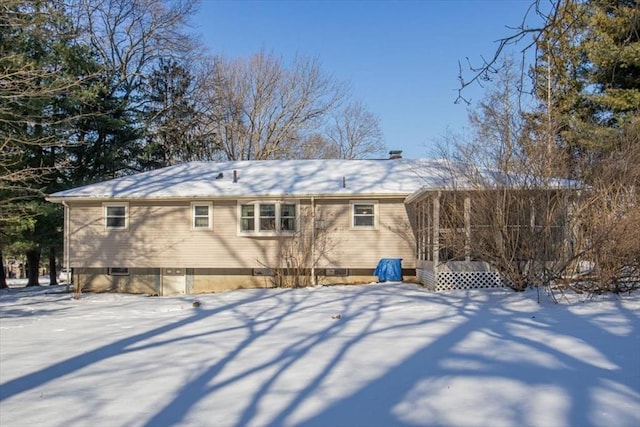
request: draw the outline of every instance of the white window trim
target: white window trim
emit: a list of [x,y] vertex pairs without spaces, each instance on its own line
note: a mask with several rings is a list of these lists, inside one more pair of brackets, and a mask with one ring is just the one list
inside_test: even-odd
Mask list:
[[[213,202],[191,202],[191,230],[213,230]],[[196,226],[196,217],[195,210],[197,206],[208,206],[208,224],[206,227],[202,226]]]
[[[293,235],[298,232],[299,228],[300,214],[300,205],[299,200],[282,200],[267,199],[263,200],[238,200],[237,205],[237,232],[238,236],[257,236],[261,237],[276,236],[286,236]],[[260,231],[260,204],[275,204],[276,212],[275,216],[276,230]],[[287,204],[295,205],[295,230],[281,230],[281,205],[289,205]],[[242,205],[254,205],[254,230],[250,231],[242,231]]]
[[[377,200],[350,200],[350,228],[353,230],[377,230],[379,225],[379,208]],[[373,226],[355,226],[355,205],[373,205],[373,214],[374,222]]]
[[[109,202],[107,203],[103,203],[103,221],[105,230],[128,230],[129,226],[129,218],[130,214],[129,209],[129,202]],[[107,225],[107,212],[109,207],[125,207],[125,213],[124,217],[125,221],[125,225],[122,227],[115,227]]]

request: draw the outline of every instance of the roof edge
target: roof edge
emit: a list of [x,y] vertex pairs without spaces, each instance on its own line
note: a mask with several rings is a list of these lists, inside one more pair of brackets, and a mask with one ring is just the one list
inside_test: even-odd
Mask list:
[[103,197],[95,196],[45,197],[46,200],[52,203],[75,202],[97,202],[126,201],[178,201],[201,200],[234,200],[257,199],[275,199],[279,198],[288,199],[309,199],[313,198],[324,199],[369,199],[373,198],[380,199],[406,198],[413,193],[403,192],[401,193],[357,193],[341,194],[329,193],[307,194],[284,194],[262,195],[204,196],[177,196],[169,197],[165,196],[157,197]]

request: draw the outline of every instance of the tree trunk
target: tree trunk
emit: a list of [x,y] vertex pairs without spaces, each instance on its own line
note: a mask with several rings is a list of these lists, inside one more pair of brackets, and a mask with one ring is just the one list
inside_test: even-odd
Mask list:
[[36,249],[33,249],[26,252],[27,260],[27,269],[28,281],[27,286],[39,286],[39,274],[40,252],[40,248]]
[[2,252],[0,250],[0,269],[1,267],[0,276],[0,289],[8,288],[8,286],[6,280],[6,279],[3,256]]
[[50,246],[49,251],[49,267],[50,285],[53,286],[57,285],[57,279],[56,260],[56,256],[55,247],[54,246]]

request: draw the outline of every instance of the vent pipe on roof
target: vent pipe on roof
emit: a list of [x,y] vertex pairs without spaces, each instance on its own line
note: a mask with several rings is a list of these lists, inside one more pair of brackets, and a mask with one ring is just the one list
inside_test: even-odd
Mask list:
[[237,183],[238,176],[237,171],[238,170],[233,170],[233,183]]
[[343,176],[342,185],[343,188],[346,188],[346,178],[347,177]]
[[402,157],[402,150],[391,150],[393,151],[389,151],[389,159],[401,159]]

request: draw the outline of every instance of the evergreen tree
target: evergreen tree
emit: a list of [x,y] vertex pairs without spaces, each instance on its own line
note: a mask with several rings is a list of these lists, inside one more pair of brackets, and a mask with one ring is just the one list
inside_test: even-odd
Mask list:
[[146,86],[145,97],[147,101],[144,113],[145,117],[146,140],[140,165],[145,169],[153,169],[187,161],[198,160],[210,160],[212,152],[217,152],[214,140],[214,135],[210,132],[204,116],[198,107],[196,89],[196,84],[189,70],[174,60],[167,60],[161,59],[149,78]]
[[564,169],[556,167],[556,171],[572,177],[590,179],[589,173],[602,158],[616,148],[617,133],[631,118],[640,114],[640,8],[635,0],[560,0],[538,40],[538,60],[533,72],[536,97],[540,100],[540,110],[530,116],[530,127],[537,136],[537,143],[531,145],[563,160]]
[[0,157],[0,249],[26,253],[29,259],[29,285],[37,284],[41,241],[35,232],[38,219],[45,221],[51,210],[44,202],[43,195],[63,185],[67,158],[66,148],[69,144],[70,129],[80,116],[76,109],[91,97],[90,83],[92,70],[84,66],[91,63],[86,47],[77,43],[76,34],[63,1],[36,1],[10,0],[0,7],[0,18],[3,31],[0,36]]
[[131,2],[118,0],[79,0],[74,11],[84,30],[79,36],[88,44],[101,68],[99,93],[92,108],[101,113],[78,124],[78,146],[71,151],[74,170],[73,181],[77,184],[99,181],[129,174],[144,169],[140,161],[145,151],[145,106],[149,100],[144,88],[158,59],[184,56],[191,53],[193,45],[191,40],[182,30],[188,16],[195,10],[195,0],[179,0],[168,2],[161,0],[143,0]]
[[619,128],[640,112],[640,3],[636,0],[593,0],[587,3],[587,24],[585,37],[580,42],[581,53],[586,57],[584,70],[586,75],[585,79],[593,88],[592,93],[585,93],[585,99],[594,122],[599,126],[615,128]]

